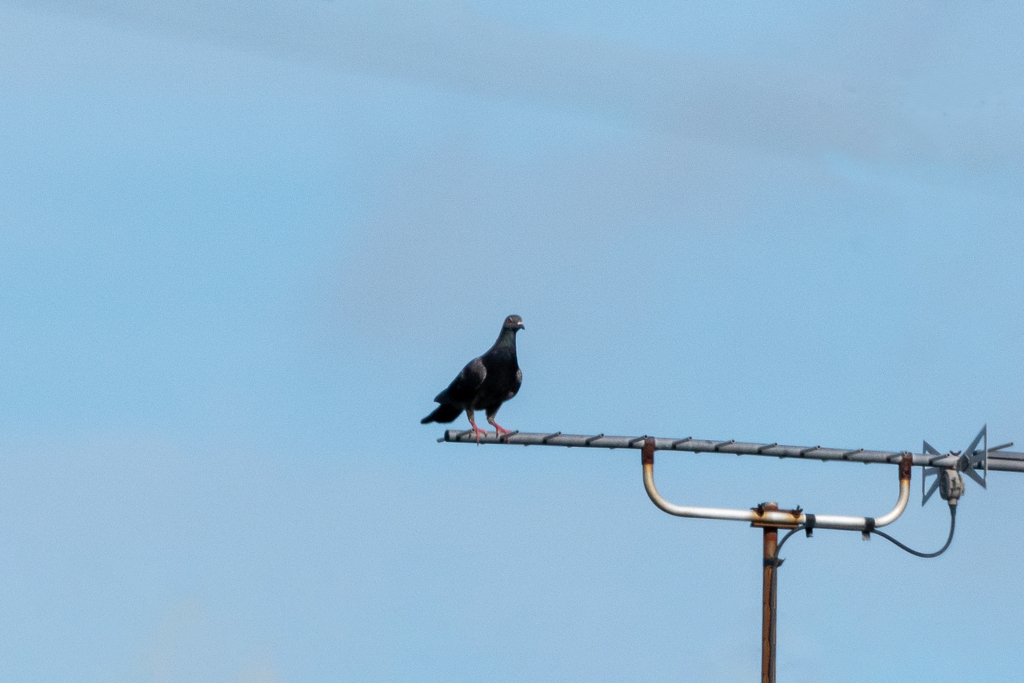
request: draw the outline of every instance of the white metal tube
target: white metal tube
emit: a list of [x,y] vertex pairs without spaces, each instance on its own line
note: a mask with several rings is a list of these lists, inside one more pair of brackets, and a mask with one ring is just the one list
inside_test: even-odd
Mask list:
[[877,518],[872,518],[830,515],[809,515],[802,512],[788,511],[746,510],[681,506],[666,501],[657,490],[653,474],[655,444],[653,439],[647,439],[642,452],[643,476],[645,490],[654,504],[666,513],[682,517],[755,522],[761,525],[777,525],[784,527],[805,524],[818,528],[857,530],[864,531],[890,524],[904,512],[909,500],[911,459],[906,456],[901,463],[899,474],[899,496],[895,506],[889,513]]
[[[867,518],[832,515],[815,515],[814,528],[844,529],[853,530],[867,530]],[[910,479],[901,479],[899,496],[895,506],[891,511],[880,517],[874,518],[872,528],[887,526],[900,517],[906,508],[910,495]],[[806,514],[801,516],[806,518]]]
[[[653,458],[652,462],[643,462],[643,476],[645,488],[650,498],[658,508],[669,514],[682,517],[744,521],[751,522],[755,520],[755,512],[751,510],[744,510],[681,506],[670,503],[663,498],[656,489],[653,477]],[[787,516],[792,524],[792,515]]]

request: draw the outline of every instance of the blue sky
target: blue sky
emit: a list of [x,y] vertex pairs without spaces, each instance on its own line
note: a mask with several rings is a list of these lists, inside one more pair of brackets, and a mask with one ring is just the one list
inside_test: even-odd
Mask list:
[[[506,314],[524,316],[519,352],[525,385],[499,418],[510,429],[672,436],[890,449],[962,449],[985,422],[993,442],[1024,441],[1024,271],[1024,56],[1021,8],[1009,3],[792,3],[783,9],[762,4],[288,1],[142,4],[134,1],[0,1],[0,507],[0,679],[31,681],[735,681],[759,673],[760,533],[742,525],[668,518],[645,498],[637,453],[436,444],[441,428],[418,423],[461,365],[490,346]],[[969,482],[951,551],[928,562],[840,531],[789,542],[780,579],[778,679],[787,681],[1008,680],[1024,667],[1019,640],[1024,533],[1017,519],[1024,478],[994,472],[985,493]],[[659,457],[659,488],[674,502],[744,508],[767,499],[821,513],[880,515],[893,503],[895,469],[682,454]],[[944,505],[914,503],[891,532],[925,551],[941,545],[947,531]]]

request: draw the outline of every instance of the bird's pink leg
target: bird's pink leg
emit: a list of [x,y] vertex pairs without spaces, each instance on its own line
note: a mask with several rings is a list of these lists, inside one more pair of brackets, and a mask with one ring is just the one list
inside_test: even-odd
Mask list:
[[501,436],[503,434],[508,434],[512,432],[504,428],[497,424],[493,416],[488,416],[487,419],[488,422],[495,427],[497,436]]
[[471,424],[474,435],[478,444],[481,442],[479,440],[481,435],[487,436],[487,431],[479,428],[478,427],[475,422],[473,411],[467,410],[467,416]]

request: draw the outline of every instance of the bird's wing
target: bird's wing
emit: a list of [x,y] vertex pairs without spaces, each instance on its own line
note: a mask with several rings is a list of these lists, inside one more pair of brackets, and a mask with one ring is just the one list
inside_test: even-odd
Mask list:
[[471,401],[486,378],[487,370],[482,360],[479,356],[466,365],[459,374],[444,391],[437,395],[434,402],[441,403],[448,403],[465,404]]

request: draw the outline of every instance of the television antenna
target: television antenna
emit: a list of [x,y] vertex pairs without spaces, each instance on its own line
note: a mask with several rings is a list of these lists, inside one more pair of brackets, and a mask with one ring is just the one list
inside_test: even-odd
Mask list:
[[[921,453],[797,446],[697,439],[690,437],[678,439],[644,436],[574,435],[561,433],[521,433],[474,435],[472,430],[447,430],[439,442],[641,450],[644,488],[654,504],[666,513],[681,517],[748,522],[763,530],[762,661],[762,683],[774,683],[778,568],[782,563],[778,556],[783,544],[801,528],[809,538],[815,529],[860,531],[865,540],[875,533],[918,557],[937,557],[952,543],[958,500],[966,492],[962,474],[987,489],[988,471],[1024,472],[1024,453],[1005,451],[1013,442],[989,448],[986,424],[963,452],[952,451],[942,454],[924,440]],[[699,453],[721,453],[806,460],[860,462],[866,464],[898,465],[899,492],[896,503],[890,511],[878,517],[863,517],[808,513],[800,508],[781,510],[775,502],[765,502],[749,509],[712,508],[677,505],[666,501],[657,490],[654,480],[654,453],[659,450]],[[912,467],[922,467],[922,506],[937,491],[948,504],[950,512],[950,533],[945,545],[939,551],[924,553],[912,549],[878,529],[896,521],[903,513],[909,501]],[[777,538],[780,529],[788,531],[781,541]],[[935,477],[929,488],[926,481]]]

